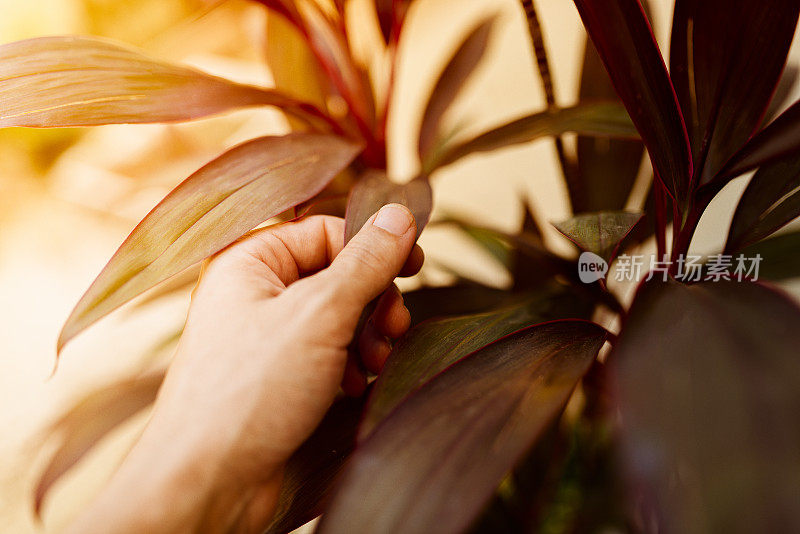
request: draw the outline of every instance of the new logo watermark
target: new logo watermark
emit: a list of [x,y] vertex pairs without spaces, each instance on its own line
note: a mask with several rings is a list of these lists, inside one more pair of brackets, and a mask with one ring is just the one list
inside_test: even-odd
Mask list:
[[[653,256],[623,254],[619,256],[613,265],[613,279],[618,282],[632,281],[639,282],[644,274],[647,281],[656,278],[666,280],[670,272],[674,272],[674,278],[680,281],[688,282],[734,280],[738,281],[747,280],[758,281],[760,264],[763,258],[759,253],[753,256],[717,254],[709,256],[703,263],[703,257],[698,255],[681,255],[674,261],[664,258],[660,261]],[[608,264],[602,257],[590,252],[583,252],[578,259],[578,278],[584,283],[592,283],[605,278],[609,270]]]
[[596,254],[587,251],[582,253],[578,260],[578,269],[579,279],[584,283],[592,283],[605,278],[607,272],[609,267],[607,262],[603,258]]

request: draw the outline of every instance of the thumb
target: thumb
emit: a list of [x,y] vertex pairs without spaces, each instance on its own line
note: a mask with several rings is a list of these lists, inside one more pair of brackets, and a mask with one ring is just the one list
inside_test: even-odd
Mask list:
[[325,270],[326,282],[336,286],[339,294],[360,311],[390,285],[405,263],[414,245],[416,233],[416,225],[413,215],[405,206],[398,204],[387,204],[367,220],[361,229],[334,259],[329,268]]

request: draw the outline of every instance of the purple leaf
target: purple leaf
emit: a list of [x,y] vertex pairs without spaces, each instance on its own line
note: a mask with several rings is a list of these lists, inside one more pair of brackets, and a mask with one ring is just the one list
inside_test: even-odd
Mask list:
[[396,183],[387,178],[385,172],[375,169],[371,169],[362,174],[355,186],[351,190],[347,206],[345,232],[345,244],[349,241],[361,228],[368,219],[383,206],[390,203],[398,203],[404,205],[413,213],[417,226],[417,238],[428,222],[432,208],[432,191],[427,178],[418,178],[406,183]]
[[650,281],[640,287],[610,361],[616,375],[623,433],[623,455],[638,500],[646,507],[640,513],[657,532],[800,532],[800,427],[797,416],[800,411],[800,309],[779,292],[751,282],[705,282],[689,286],[672,282]]
[[757,134],[729,160],[724,169],[719,173],[722,178],[732,178],[767,163],[779,160],[793,155],[800,151],[800,100],[791,106],[766,127]]
[[574,0],[585,26],[605,65],[615,89],[627,109],[647,148],[657,177],[662,181],[672,197],[683,203],[689,194],[692,163],[688,138],[673,87],[646,17],[638,0]]
[[731,225],[725,249],[729,253],[737,251],[741,248],[767,237],[800,215],[800,156],[764,166],[757,171],[750,181],[737,206]]
[[800,232],[792,232],[778,235],[751,245],[742,250],[742,254],[748,258],[755,258],[758,254],[762,259],[760,264],[759,277],[771,280],[784,280],[800,277]]
[[364,397],[358,398],[343,397],[335,401],[315,431],[290,458],[285,468],[276,510],[270,524],[266,530],[266,534],[284,534],[292,531],[307,523],[322,513],[326,501],[329,497],[334,480],[354,447],[358,424],[364,404]]
[[703,185],[712,181],[728,160],[749,138],[760,125],[784,66],[800,11],[800,4],[795,0],[775,0],[767,5],[747,0],[677,0],[674,13],[672,43],[670,58],[672,76],[692,141],[696,183]]
[[573,317],[582,311],[573,296],[560,291],[549,290],[517,297],[517,303],[504,305],[498,309],[475,314],[427,321],[417,326],[406,334],[393,349],[381,373],[375,382],[359,432],[359,439],[367,437],[381,421],[411,393],[421,387],[436,375],[457,361],[504,336],[528,326],[550,320]]
[[454,364],[401,404],[357,449],[346,466],[329,507],[323,516],[319,528],[322,534],[359,532],[412,534],[434,532],[445,534],[464,531],[486,503],[501,480],[562,410],[576,384],[590,366],[606,337],[605,330],[589,322],[570,320],[532,326],[493,343]]

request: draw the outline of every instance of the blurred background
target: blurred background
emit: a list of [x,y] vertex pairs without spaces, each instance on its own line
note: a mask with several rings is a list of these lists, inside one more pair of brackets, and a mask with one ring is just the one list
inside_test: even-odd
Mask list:
[[[52,447],[46,430],[65,410],[92,389],[141,371],[155,353],[168,355],[188,305],[188,289],[146,306],[129,305],[85,332],[64,350],[54,376],[55,344],[60,327],[73,306],[131,229],[172,187],[224,149],[256,135],[285,132],[288,127],[280,113],[264,109],[242,111],[181,125],[132,125],[60,130],[0,129],[0,523],[8,533],[55,532],[99,489],[140,429],[146,413],[119,428],[58,484],[45,503],[41,522],[34,520],[32,497],[35,482]],[[269,85],[272,79],[264,60],[268,51],[265,37],[266,17],[263,7],[243,0],[214,1],[208,0],[0,0],[0,44],[36,36],[74,34],[103,36],[135,45],[162,59],[182,62],[243,82]],[[390,126],[390,172],[395,180],[409,179],[416,167],[416,134],[422,105],[437,72],[469,25],[488,11],[501,14],[489,55],[452,114],[453,122],[466,123],[472,132],[544,107],[545,103],[531,54],[524,14],[517,0],[416,0],[402,45],[396,104]],[[434,176],[436,215],[455,214],[504,231],[516,231],[523,216],[519,193],[525,193],[543,222],[567,217],[566,195],[550,140],[529,145],[467,160]],[[540,0],[536,2],[549,50],[559,105],[575,103],[585,37],[575,8],[569,0]],[[421,275],[431,281],[445,280],[447,267],[496,287],[509,283],[505,270],[466,238],[443,228],[428,228],[421,242],[430,261]],[[747,180],[745,176],[727,186],[703,221],[692,250],[713,254],[722,245],[734,206]],[[672,0],[653,1],[654,30],[666,56]],[[550,229],[545,239],[568,254],[571,247]],[[796,36],[789,62],[800,65],[800,47]],[[797,293],[796,282],[787,286]]]

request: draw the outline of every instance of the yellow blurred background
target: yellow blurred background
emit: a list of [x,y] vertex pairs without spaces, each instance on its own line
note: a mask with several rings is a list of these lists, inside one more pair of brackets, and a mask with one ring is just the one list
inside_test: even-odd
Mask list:
[[[51,378],[58,332],[74,304],[138,220],[176,184],[227,147],[254,136],[286,131],[283,116],[271,110],[248,110],[182,125],[133,125],[61,130],[0,129],[0,525],[3,532],[57,532],[105,481],[144,422],[141,415],[117,431],[57,485],[45,504],[42,522],[34,521],[31,492],[51,445],[46,439],[46,427],[73,402],[94,388],[139,371],[153,348],[180,328],[189,298],[185,292],[146,307],[122,309],[81,335],[63,352],[57,373]],[[0,44],[30,37],[67,34],[99,35],[133,44],[158,57],[187,63],[244,82],[269,85],[272,77],[264,64],[266,15],[260,6],[241,0],[218,1],[210,0],[0,0]],[[470,23],[489,11],[500,13],[499,27],[488,58],[451,115],[453,122],[467,121],[472,132],[545,106],[531,53],[524,14],[517,0],[417,0],[404,39],[396,102],[390,128],[390,172],[397,180],[410,177],[417,164],[414,154],[422,104],[434,76]],[[521,220],[520,192],[527,192],[542,221],[560,220],[567,215],[566,196],[549,140],[470,159],[434,177],[436,213],[458,214],[504,231],[515,231]],[[575,102],[584,37],[576,10],[569,0],[537,0],[537,6],[550,53],[556,91],[563,105]],[[433,227],[423,235],[422,243],[431,262],[454,267],[476,279],[499,286],[508,283],[507,273],[464,237]],[[702,223],[694,250],[712,252],[723,243],[727,225],[746,180],[740,178],[725,190]],[[671,17],[671,0],[654,1],[655,32],[665,52]],[[546,240],[567,253],[571,250],[556,232],[548,230]],[[800,65],[800,46],[795,38],[790,62]],[[432,279],[443,276],[435,268],[426,268],[424,275]]]

